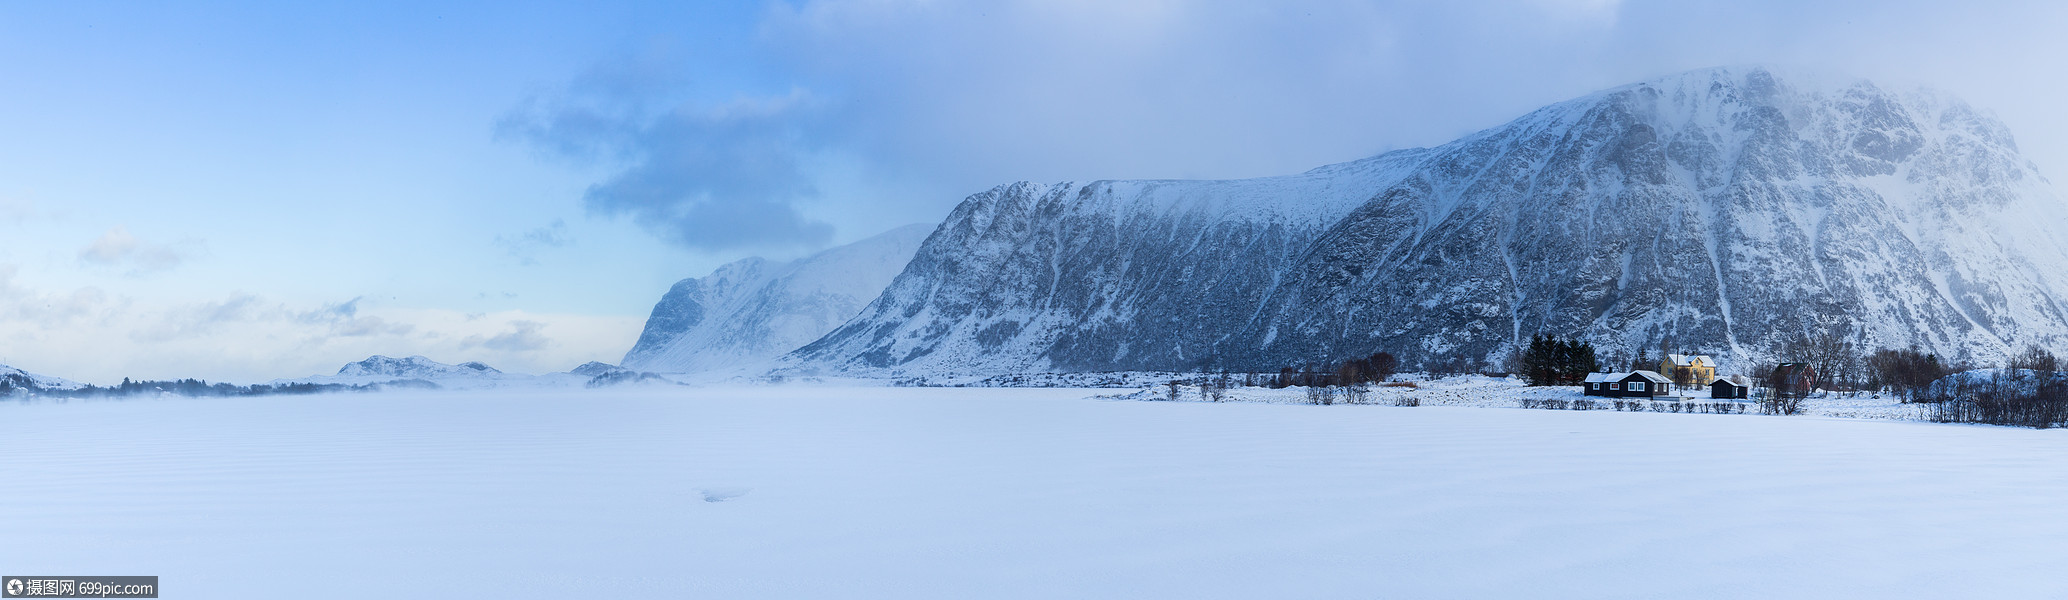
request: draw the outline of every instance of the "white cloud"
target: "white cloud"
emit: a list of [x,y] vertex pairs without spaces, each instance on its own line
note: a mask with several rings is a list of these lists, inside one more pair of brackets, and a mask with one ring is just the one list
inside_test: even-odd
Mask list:
[[513,320],[508,322],[510,330],[488,337],[478,335],[468,336],[462,343],[463,348],[481,347],[510,352],[531,352],[549,347],[553,342],[539,332],[546,324],[538,321],[528,320]]
[[450,310],[373,306],[361,299],[320,306],[299,307],[254,294],[232,293],[209,301],[156,305],[86,287],[66,292],[41,292],[19,284],[14,266],[0,263],[0,362],[40,373],[92,382],[113,382],[124,378],[159,379],[192,377],[218,381],[253,382],[334,372],[341,365],[373,354],[426,356],[445,362],[481,361],[506,371],[532,373],[559,371],[593,360],[616,362],[639,333],[643,319],[510,311],[474,314]]
[[31,199],[0,196],[0,220],[18,224],[43,215]]
[[125,226],[117,225],[106,232],[78,252],[79,259],[88,263],[113,267],[127,267],[127,274],[135,276],[164,271],[177,267],[198,249],[199,241],[184,242],[178,246],[148,243],[132,235]]
[[527,266],[535,266],[539,264],[538,258],[541,253],[548,249],[566,247],[574,242],[563,219],[555,219],[551,224],[511,236],[497,235],[494,241],[496,245],[503,248],[508,256]]

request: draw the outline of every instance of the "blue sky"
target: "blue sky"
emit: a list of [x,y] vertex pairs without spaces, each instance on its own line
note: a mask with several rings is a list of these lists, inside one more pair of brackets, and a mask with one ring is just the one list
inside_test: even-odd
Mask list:
[[651,305],[671,282],[749,255],[784,258],[944,215],[962,196],[1011,180],[1245,177],[1293,172],[1398,148],[1437,144],[1571,96],[1673,72],[1723,64],[1784,63],[1943,88],[2000,115],[2045,174],[2068,174],[2068,117],[2057,109],[2067,10],[2055,3],[1504,1],[1422,2],[951,2],[862,0],[716,3],[166,3],[18,2],[0,5],[0,363],[88,381],[185,376],[248,382],[325,372],[369,354],[418,354],[539,373],[622,356]]

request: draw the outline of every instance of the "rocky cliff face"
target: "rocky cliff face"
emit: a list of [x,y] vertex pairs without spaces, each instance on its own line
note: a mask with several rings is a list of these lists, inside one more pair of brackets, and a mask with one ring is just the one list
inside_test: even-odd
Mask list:
[[785,359],[793,369],[891,374],[1273,367],[1391,351],[1415,365],[1454,360],[1494,363],[1517,341],[1538,333],[1583,337],[1614,353],[1671,344],[1738,362],[1773,358],[1784,339],[1804,332],[1846,327],[1870,346],[1920,346],[1945,355],[1987,359],[2028,344],[2068,349],[2068,210],[1999,122],[1953,98],[1929,91],[1884,89],[1868,81],[1785,76],[1763,68],[1703,70],[1613,89],[1555,105],[1437,148],[1400,151],[1293,176],[1235,181],[1111,181],[1060,185],[1012,184],[970,197],[928,239],[908,267],[859,317]]
[[853,317],[901,271],[931,228],[914,224],[791,262],[777,263],[753,257],[726,265],[707,276],[678,281],[656,305],[639,340],[623,359],[623,367],[639,371],[691,372],[754,367],[816,339]]

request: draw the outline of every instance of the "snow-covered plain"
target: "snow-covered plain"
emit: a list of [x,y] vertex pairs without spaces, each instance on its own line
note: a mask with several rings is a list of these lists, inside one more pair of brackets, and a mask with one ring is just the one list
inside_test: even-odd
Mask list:
[[1,402],[0,563],[13,573],[160,575],[164,598],[973,597],[1736,598],[2061,597],[2068,591],[2057,565],[2068,553],[2068,432],[1859,419],[1467,408],[1128,401],[1094,398],[1114,390],[763,386],[735,388],[675,387],[409,392],[301,397]]

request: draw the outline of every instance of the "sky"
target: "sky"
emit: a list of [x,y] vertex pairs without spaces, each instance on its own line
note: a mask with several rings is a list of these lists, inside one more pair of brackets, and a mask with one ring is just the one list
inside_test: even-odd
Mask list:
[[12,2],[0,4],[0,364],[87,382],[190,377],[248,383],[325,373],[372,354],[484,362],[509,371],[539,373],[623,357],[655,301],[675,281],[751,255],[786,259],[946,215],[963,197],[1006,182],[1144,178],[1237,178],[1291,173],[1396,149],[1435,145],[1594,90],[1717,65],[1778,64],[1856,75],[1892,85],[1930,85],[1997,114],[2045,175],[2068,177],[2068,119],[2058,61],[2068,54],[2068,4],[2051,2],[1826,2],[1575,0],[1314,2],[795,0],[778,2],[355,2]]

